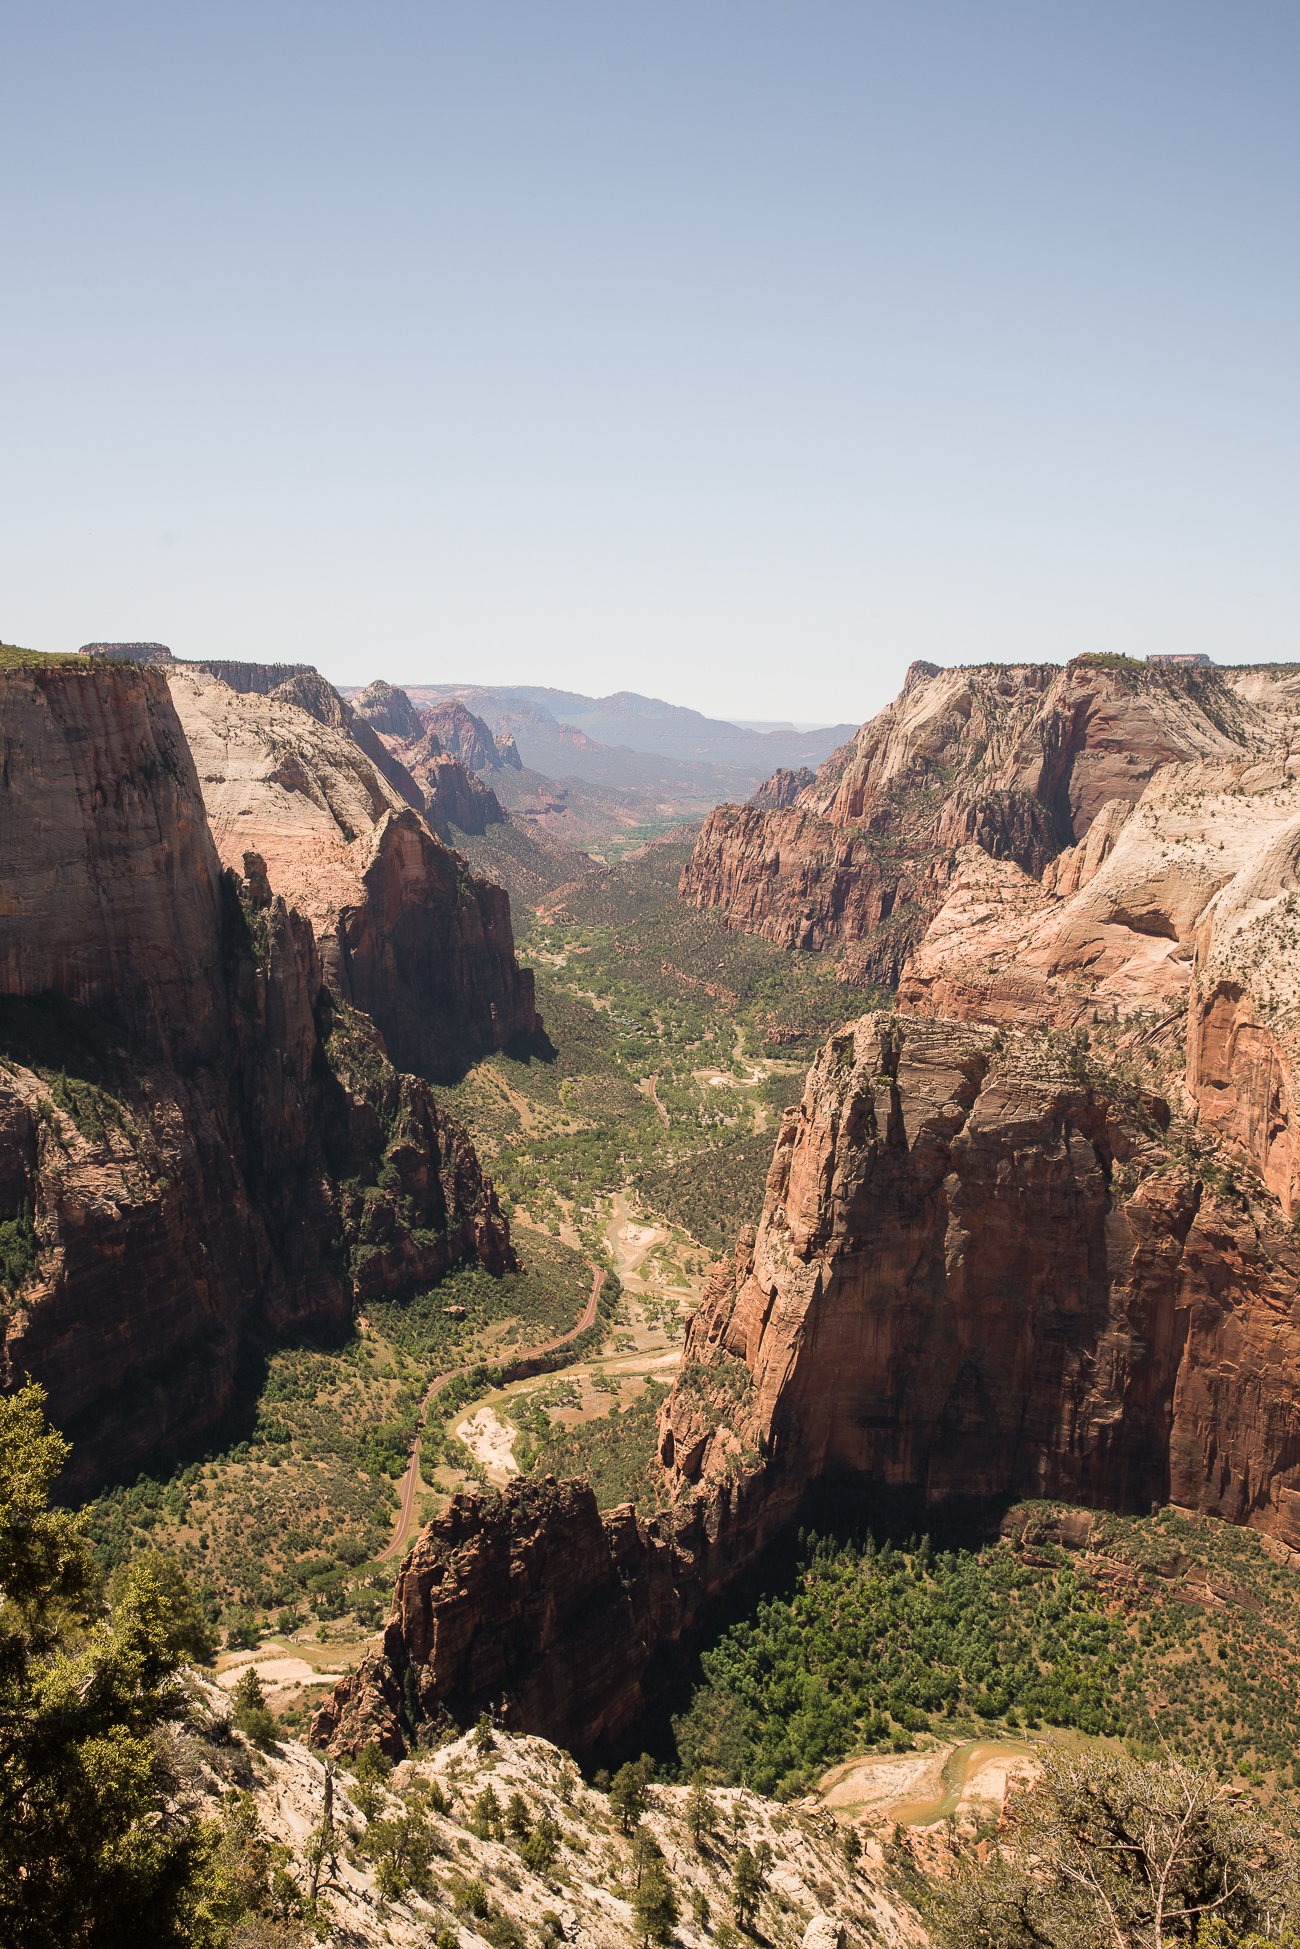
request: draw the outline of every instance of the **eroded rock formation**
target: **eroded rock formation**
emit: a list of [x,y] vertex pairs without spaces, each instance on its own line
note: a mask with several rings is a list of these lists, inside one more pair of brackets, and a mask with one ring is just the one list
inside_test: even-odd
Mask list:
[[0,677],[6,763],[0,774],[0,1039],[0,1206],[5,1217],[31,1209],[37,1266],[4,1309],[6,1385],[31,1375],[48,1388],[52,1418],[74,1438],[73,1490],[209,1427],[230,1399],[241,1336],[255,1319],[279,1328],[346,1317],[355,1295],[397,1291],[471,1253],[495,1271],[511,1263],[507,1227],[464,1131],[436,1107],[424,1082],[395,1072],[373,1023],[326,989],[314,927],[272,890],[265,860],[250,852],[240,875],[220,873],[191,756],[160,670],[86,661]]
[[[1044,1039],[925,1018],[873,1014],[830,1041],[812,1067],[800,1107],[784,1119],[752,1255],[691,1322],[678,1386],[665,1408],[660,1455],[682,1480],[707,1476],[724,1429],[763,1448],[783,1482],[839,1471],[923,1489],[927,1496],[1047,1495],[1131,1510],[1170,1500],[1300,1543],[1300,1259],[1286,1234],[1216,1198],[1161,1136],[1170,1112],[1063,1060]],[[737,1384],[741,1368],[753,1387],[726,1416],[716,1412],[718,1387]]]
[[515,1480],[497,1498],[462,1493],[424,1529],[400,1567],[382,1651],[339,1682],[312,1722],[310,1742],[342,1755],[373,1739],[397,1755],[412,1730],[405,1676],[411,1673],[421,1718],[446,1710],[464,1724],[491,1707],[511,1730],[541,1731],[577,1753],[619,1735],[643,1710],[656,1651],[688,1630],[704,1605],[762,1550],[795,1508],[776,1487],[752,1475],[685,1498],[673,1512],[646,1521],[628,1504],[601,1515],[586,1481]]
[[[349,721],[331,722],[331,703],[356,716],[315,673],[300,673],[264,695],[182,669],[171,676],[173,696],[195,758],[216,845],[224,864],[235,866],[249,849],[263,856],[271,886],[313,923],[326,979],[341,998],[366,1010],[380,1026],[397,1065],[436,1077],[537,1028],[531,973],[517,966],[508,896],[500,888],[472,874],[463,857],[447,847],[361,750]],[[401,766],[421,809],[426,797]],[[471,800],[475,790],[456,767]]]
[[1103,807],[1135,803],[1160,767],[1179,760],[1236,758],[1261,749],[1273,734],[1276,702],[1234,689],[1219,673],[1111,666],[1105,659],[1081,659],[1062,670],[1046,665],[945,670],[914,664],[900,697],[822,765],[814,782],[791,794],[783,776],[748,807],[719,806],[708,819],[680,884],[683,899],[722,911],[730,924],[790,948],[850,947],[846,973],[892,985],[947,895],[958,850],[970,844],[1038,879],[1057,854],[1084,841]]

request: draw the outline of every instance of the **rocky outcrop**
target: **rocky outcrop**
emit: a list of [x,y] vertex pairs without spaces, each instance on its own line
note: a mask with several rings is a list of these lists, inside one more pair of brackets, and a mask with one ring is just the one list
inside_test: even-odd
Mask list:
[[505,762],[490,727],[483,719],[471,713],[460,699],[449,699],[419,713],[426,733],[436,738],[442,751],[461,762],[468,771],[499,770]]
[[490,1708],[509,1729],[540,1732],[580,1754],[618,1735],[639,1716],[656,1685],[655,1653],[690,1628],[704,1605],[775,1536],[795,1506],[755,1475],[686,1499],[672,1514],[644,1521],[630,1504],[601,1515],[585,1481],[513,1480],[498,1498],[462,1493],[424,1529],[399,1569],[381,1656],[339,1682],[311,1724],[310,1741],[340,1756],[373,1739],[397,1755],[414,1728],[403,1706],[410,1672],[421,1719],[447,1712],[465,1725]]
[[[47,952],[28,937],[9,956],[0,1016],[0,1216],[31,1210],[37,1263],[4,1310],[4,1381],[41,1380],[53,1418],[76,1443],[67,1485],[73,1493],[202,1433],[228,1405],[244,1332],[345,1319],[354,1298],[429,1281],[467,1253],[498,1272],[511,1263],[507,1228],[464,1131],[436,1107],[424,1082],[395,1072],[372,1023],[326,989],[314,928],[273,892],[264,860],[250,852],[241,875],[219,872],[197,779],[161,673],[89,660],[1,678],[8,764],[0,774],[0,830],[22,842],[4,847],[0,884],[10,935],[45,916]],[[93,737],[100,765],[121,764],[118,800],[89,756]],[[62,916],[40,901],[42,884],[65,887]]]
[[783,1121],[753,1254],[691,1322],[678,1385],[665,1409],[660,1454],[683,1482],[707,1475],[711,1445],[699,1443],[698,1396],[749,1379],[729,1426],[769,1455],[768,1473],[787,1487],[833,1471],[922,1489],[930,1500],[967,1495],[1053,1496],[1127,1510],[1169,1501],[1257,1527],[1293,1547],[1300,1538],[1300,1328],[1295,1299],[1300,1259],[1280,1231],[1264,1235],[1236,1200],[1220,1201],[1160,1139],[1169,1111],[1154,1098],[1147,1105],[1038,1038],[913,1017],[868,1015],[825,1047],[810,1073],[801,1105]]
[[816,783],[816,773],[807,767],[802,767],[797,770],[779,768],[751,797],[748,803],[762,810],[779,810],[794,804],[800,793]]
[[330,969],[341,992],[375,1020],[396,1063],[437,1077],[537,1029],[532,972],[520,969],[515,958],[508,896],[498,887],[470,875],[463,860],[433,838],[424,822],[409,811],[388,814],[372,831],[358,861],[365,902],[342,912],[337,933],[338,955]]
[[455,834],[483,836],[490,825],[505,824],[506,815],[494,791],[478,778],[470,775],[458,761],[440,755],[421,768],[420,779],[426,793],[426,818],[432,830],[448,844],[454,844]]
[[789,948],[853,947],[847,966],[855,978],[892,984],[949,892],[956,852],[970,844],[1038,879],[1058,853],[1084,843],[1103,809],[1136,803],[1159,768],[1183,759],[1221,760],[1260,752],[1276,731],[1277,702],[1237,692],[1220,674],[1082,658],[1063,669],[1043,665],[946,670],[914,664],[900,697],[821,766],[814,782],[793,794],[780,774],[749,807],[720,806],[708,819],[681,881],[681,898],[722,911],[729,924]]
[[[314,710],[290,700],[288,686],[237,693],[222,683],[184,670],[172,676],[172,693],[194,755],[221,862],[235,867],[250,849],[263,857],[271,886],[312,923],[328,983],[342,999],[367,1011],[380,1026],[397,1066],[442,1078],[460,1064],[537,1028],[531,977],[515,960],[509,899],[502,889],[471,874],[463,858],[443,844],[366,757],[343,719],[331,724],[329,700],[350,711],[327,685]],[[467,815],[488,809],[458,766],[463,791],[452,780],[447,793]],[[315,677],[300,674],[291,683],[309,685]]]
[[403,742],[418,742],[426,732],[418,711],[405,692],[381,679],[377,679],[356,694],[351,700],[354,710],[379,733]]

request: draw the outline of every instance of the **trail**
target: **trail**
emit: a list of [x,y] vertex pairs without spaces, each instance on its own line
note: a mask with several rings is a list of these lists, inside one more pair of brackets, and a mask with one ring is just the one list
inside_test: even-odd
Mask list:
[[658,1078],[657,1072],[648,1077],[647,1081],[649,1097],[655,1108],[666,1130],[670,1128],[670,1121],[667,1111],[657,1096],[656,1087]]
[[[429,1403],[448,1382],[467,1371],[476,1363],[467,1363],[435,1378],[429,1385],[420,1403],[417,1415],[416,1432],[406,1472],[402,1480],[399,1517],[397,1530],[387,1546],[374,1557],[376,1563],[387,1561],[404,1545],[410,1527],[420,1475],[421,1434]],[[589,1260],[593,1273],[592,1289],[585,1310],[576,1325],[567,1332],[514,1356],[523,1361],[554,1351],[579,1335],[594,1323],[603,1269]]]

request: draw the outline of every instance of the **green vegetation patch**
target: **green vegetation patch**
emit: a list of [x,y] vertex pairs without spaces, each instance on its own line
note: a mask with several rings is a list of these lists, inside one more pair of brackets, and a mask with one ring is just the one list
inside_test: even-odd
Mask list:
[[607,1416],[549,1436],[531,1455],[531,1471],[538,1476],[551,1474],[559,1478],[583,1476],[590,1482],[602,1511],[632,1500],[644,1514],[664,1501],[661,1470],[650,1465],[655,1454],[659,1407],[670,1391],[667,1386],[648,1377],[643,1393],[623,1410],[615,1403]]
[[15,1299],[37,1267],[37,1241],[30,1205],[28,1201],[12,1218],[0,1219],[0,1298]]
[[46,653],[14,645],[0,643],[0,671],[37,670],[48,666],[67,665],[88,669],[96,667],[94,659],[80,657],[77,653]]
[[1241,1778],[1267,1797],[1292,1791],[1300,1732],[1300,1581],[1271,1562],[1254,1533],[1164,1513],[1153,1519],[1094,1517],[1086,1547],[1075,1553],[1053,1542],[1060,1505],[1019,1505],[1008,1535],[901,1536],[898,1521],[835,1521],[778,1545],[674,1681],[653,1723],[639,1725],[636,1736],[683,1778],[701,1766],[714,1777],[784,1798],[804,1793],[838,1760],[883,1747],[904,1750],[925,1730],[949,1738],[1053,1728],[1125,1740],[1142,1757],[1170,1748]]

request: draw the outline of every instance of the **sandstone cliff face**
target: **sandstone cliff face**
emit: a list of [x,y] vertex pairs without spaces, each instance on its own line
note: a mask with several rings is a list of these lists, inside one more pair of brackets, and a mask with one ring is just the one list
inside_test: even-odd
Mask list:
[[506,1045],[517,1034],[532,1034],[537,1027],[532,972],[520,969],[515,958],[508,896],[502,889],[470,875],[464,861],[433,838],[424,822],[409,811],[388,815],[373,830],[359,862],[365,901],[339,916],[339,981],[344,992],[377,1023],[397,1064],[435,1077],[454,1071],[458,1064]]
[[[229,1402],[242,1333],[256,1318],[278,1329],[346,1316],[354,1297],[433,1278],[466,1252],[496,1271],[511,1263],[507,1228],[463,1130],[434,1107],[426,1085],[392,1070],[373,1025],[323,989],[321,960],[311,923],[271,892],[264,861],[250,853],[244,878],[219,874],[185,740],[159,672],[118,665],[83,670],[67,666],[6,678],[2,715],[10,763],[0,775],[0,829],[25,838],[14,875],[4,852],[6,902],[49,930],[40,954],[37,928],[9,959],[0,1010],[0,1187],[4,1217],[30,1204],[38,1240],[38,1268],[4,1315],[6,1385],[32,1375],[48,1388],[51,1415],[76,1441],[69,1483],[74,1492],[208,1427]],[[87,761],[92,728],[105,766],[120,755],[125,773],[116,805]],[[61,916],[41,888],[64,884]],[[87,734],[55,738],[50,725]]]
[[857,977],[892,983],[948,893],[955,851],[970,844],[1038,879],[1060,850],[1084,842],[1103,807],[1135,803],[1159,768],[1177,760],[1226,758],[1261,749],[1274,730],[1275,704],[1241,695],[1216,677],[1112,669],[1082,660],[1062,670],[1047,666],[945,670],[914,664],[901,697],[823,765],[815,781],[793,795],[773,780],[777,809],[720,807],[709,817],[681,881],[682,898],[723,910],[730,924],[791,948],[851,944]]
[[1163,1106],[1124,1108],[1100,1081],[1073,1075],[1037,1039],[914,1017],[870,1015],[828,1044],[812,1068],[801,1104],[783,1123],[752,1258],[691,1323],[679,1383],[664,1412],[661,1457],[683,1480],[707,1472],[714,1435],[701,1441],[701,1398],[719,1429],[718,1392],[736,1388],[729,1429],[766,1450],[769,1473],[789,1485],[836,1469],[923,1488],[928,1495],[1053,1495],[1131,1510],[1168,1500],[1256,1526],[1293,1546],[1300,1537],[1300,1260],[1280,1233],[1263,1239],[1234,1203],[1221,1207],[1158,1138]]
[[266,665],[214,660],[182,666],[190,671],[206,673],[239,695],[259,697],[298,707],[327,728],[342,731],[371,762],[403,801],[422,811],[422,796],[402,764],[391,754],[365,716],[357,712],[311,665]]
[[170,704],[165,676],[159,668],[86,663],[0,673],[0,994],[25,995],[53,991],[116,1019],[151,1049],[184,1061],[205,1057],[220,1039],[219,864],[206,823],[194,763]]
[[378,678],[356,694],[351,701],[354,710],[381,735],[407,742],[418,742],[424,735],[425,729],[418,711],[406,692]]
[[1290,1218],[1300,1199],[1300,1131],[1292,1084],[1300,1009],[1296,864],[1300,846],[1300,760],[1282,751],[1264,761],[1164,766],[1134,809],[1108,806],[1083,845],[1059,857],[1038,884],[1007,862],[993,862],[970,847],[959,854],[947,900],[901,974],[898,1003],[906,1009],[993,1023],[1075,1024],[1104,1015],[1189,1009],[1186,1089],[1203,1127],[1225,1140],[1233,1157],[1257,1170]]
[[[435,738],[443,752],[461,762],[468,771],[499,770],[505,762],[490,728],[483,719],[475,715],[458,699],[451,699],[419,712],[425,732]],[[519,761],[516,749],[514,761],[517,768]]]
[[654,1684],[654,1652],[691,1627],[701,1607],[762,1550],[793,1513],[794,1503],[755,1476],[685,1499],[671,1516],[644,1521],[629,1504],[601,1516],[586,1481],[514,1480],[497,1499],[463,1493],[422,1532],[400,1567],[382,1650],[340,1681],[311,1724],[310,1742],[341,1756],[376,1738],[389,1754],[401,1756],[410,1727],[403,1731],[405,1678],[411,1672],[422,1717],[444,1709],[466,1724],[487,1708],[500,1711],[509,1729],[541,1732],[579,1754],[619,1734],[638,1717]]
[[1254,855],[1215,896],[1199,918],[1195,936],[1196,965],[1189,1019],[1187,1083],[1204,1127],[1221,1137],[1234,1157],[1256,1169],[1289,1218],[1300,1209],[1300,1111],[1294,1082],[1300,1049],[1300,787],[1293,779],[1273,793],[1274,818],[1261,821]]
[[425,762],[417,775],[426,795],[426,818],[431,829],[447,844],[454,844],[452,827],[463,835],[484,836],[489,825],[506,823],[506,815],[494,791],[477,777],[471,776],[459,762],[443,755]]
[[288,685],[265,696],[184,671],[172,675],[173,696],[196,761],[221,862],[234,867],[249,849],[264,857],[270,885],[313,924],[326,980],[342,999],[366,1010],[380,1026],[397,1066],[438,1076],[537,1027],[531,975],[515,959],[508,895],[501,889],[471,875],[462,857],[443,845],[362,752],[345,724],[329,724],[288,699]]

